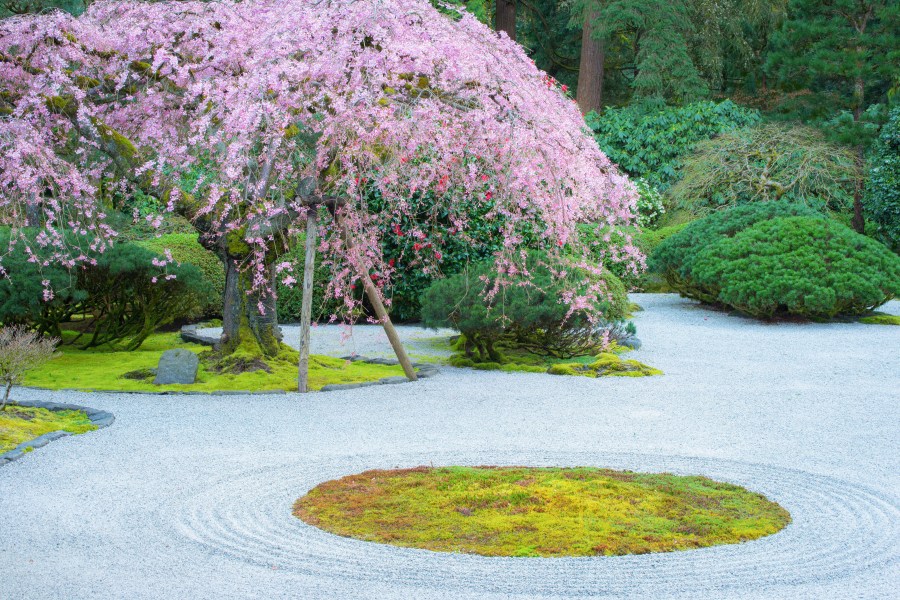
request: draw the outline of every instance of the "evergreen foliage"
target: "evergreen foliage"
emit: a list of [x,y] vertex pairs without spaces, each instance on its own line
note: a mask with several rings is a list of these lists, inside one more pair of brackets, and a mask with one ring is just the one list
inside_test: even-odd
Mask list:
[[220,316],[225,283],[225,274],[221,261],[210,251],[205,248],[199,243],[196,232],[188,233],[173,233],[137,242],[138,245],[151,251],[157,255],[164,255],[166,250],[170,251],[172,258],[178,263],[193,265],[199,269],[204,279],[212,290],[212,299],[203,309],[203,315],[207,317]]
[[[519,347],[551,356],[564,358],[586,354],[603,349],[605,328],[590,321],[577,313],[571,314],[562,299],[565,277],[559,278],[559,271],[564,265],[548,263],[548,256],[536,251],[529,251],[526,264],[532,276],[532,285],[510,285],[500,289],[494,297],[487,294],[494,286],[498,277],[492,260],[478,263],[464,272],[437,281],[428,288],[422,299],[422,324],[427,327],[454,327],[464,334],[466,342],[465,351],[469,357],[475,356],[482,361],[503,362],[496,345],[502,340],[512,341]],[[629,307],[625,286],[609,272],[602,276],[605,294],[601,301],[605,318],[611,322],[624,319]],[[584,273],[577,274],[570,268],[568,277],[583,277]]]
[[[175,264],[147,249],[132,243],[117,244],[103,253],[93,255],[93,261],[68,269],[45,256],[32,260],[23,243],[10,246],[10,231],[4,228],[0,233],[0,247],[9,249],[2,262],[7,275],[0,280],[0,323],[30,326],[43,334],[62,337],[61,324],[76,321],[81,334],[75,342],[84,347],[93,347],[109,343],[122,344],[127,349],[137,348],[155,330],[178,319],[197,315],[212,299],[212,289],[198,268],[189,264]],[[37,231],[24,233],[33,241]],[[32,243],[31,248],[40,248],[39,244]]]
[[883,304],[900,293],[900,258],[878,243],[834,221],[811,217],[783,217],[759,222],[731,237],[725,237],[698,252],[691,275],[700,287],[717,291],[715,301],[755,317],[766,318],[787,314],[811,318],[832,318],[839,315],[862,315]]
[[900,252],[900,106],[891,112],[890,119],[883,129],[872,150],[864,205],[868,215],[876,225],[879,237],[896,251]]
[[683,160],[695,147],[697,143],[736,129],[759,123],[761,117],[757,111],[740,107],[729,100],[717,103],[710,101],[698,102],[682,106],[668,106],[650,102],[637,103],[627,107],[605,110],[601,116],[593,112],[585,117],[602,150],[629,176],[646,179],[648,183],[664,191],[676,180]]
[[786,200],[806,204],[819,210],[846,211],[852,206],[855,183],[860,174],[855,156],[850,150],[827,142],[823,134],[812,128],[779,124],[768,124],[734,131],[698,144],[694,153],[684,160],[681,180],[670,189],[670,194],[676,205],[697,214],[735,205],[758,201]]
[[718,287],[702,285],[694,275],[694,266],[702,250],[716,244],[720,239],[732,237],[759,222],[780,217],[803,216],[822,219],[823,223],[826,219],[813,209],[803,205],[783,201],[749,204],[713,213],[688,225],[681,230],[662,241],[651,255],[651,268],[664,276],[670,287],[685,296],[710,303],[717,302]]

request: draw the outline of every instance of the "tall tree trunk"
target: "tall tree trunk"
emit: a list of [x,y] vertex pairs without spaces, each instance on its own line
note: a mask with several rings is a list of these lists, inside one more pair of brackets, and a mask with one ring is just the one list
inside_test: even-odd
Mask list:
[[[860,175],[855,183],[854,198],[853,206],[854,214],[851,223],[854,230],[861,234],[865,234],[865,221],[862,204],[862,199],[864,183],[861,176],[865,167],[865,151],[863,145],[858,145],[856,149],[857,153],[856,161]],[[865,85],[864,80],[861,76],[857,76],[854,83],[854,97],[855,105],[853,114],[856,124],[861,120],[865,99]]]
[[585,11],[582,38],[582,44],[576,100],[583,114],[593,111],[601,111],[603,100],[603,81],[605,61],[605,55],[604,40],[595,38],[595,29],[594,24],[599,16],[599,10],[595,8],[587,8]]
[[[223,312],[223,332],[218,346],[225,355],[235,352],[239,347],[250,345],[254,354],[265,356],[274,356],[279,352],[282,335],[277,321],[276,300],[275,295],[259,290],[252,290],[248,276],[240,270],[240,259],[227,255],[224,260],[226,275]],[[275,279],[273,270],[269,266],[270,287],[274,289]]]
[[512,40],[516,40],[516,0],[497,0],[496,4],[495,19],[495,27],[496,31],[505,31]]

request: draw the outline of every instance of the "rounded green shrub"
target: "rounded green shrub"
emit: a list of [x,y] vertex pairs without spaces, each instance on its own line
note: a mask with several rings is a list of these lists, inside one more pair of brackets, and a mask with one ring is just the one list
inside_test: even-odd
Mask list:
[[[483,261],[460,273],[434,282],[422,296],[422,324],[427,327],[453,327],[464,333],[464,349],[467,357],[476,357],[479,361],[504,362],[495,345],[502,340],[535,353],[564,358],[591,353],[602,346],[603,329],[579,313],[568,315],[569,308],[561,299],[562,289],[585,279],[586,273],[570,268],[566,280],[555,277],[546,255],[538,251],[529,251],[525,264],[533,278],[530,286],[510,285],[503,287],[491,299],[485,298],[485,290],[492,288],[497,276],[493,261]],[[624,285],[610,272],[602,276],[607,291],[599,308],[607,321],[624,320],[630,306]]]
[[209,285],[213,291],[213,298],[203,309],[204,316],[210,317],[220,315],[222,308],[222,298],[225,286],[225,273],[223,264],[215,254],[205,248],[200,244],[196,233],[171,233],[155,238],[141,240],[136,244],[161,256],[168,249],[176,262],[193,265],[201,271],[203,278]]
[[781,313],[817,318],[864,314],[900,293],[900,258],[879,243],[833,221],[814,217],[783,217],[759,222],[730,237],[725,237],[699,251],[693,263],[691,276],[703,289],[716,291],[715,301],[756,317],[770,318]]
[[753,203],[715,212],[691,223],[662,241],[651,254],[650,265],[652,270],[661,274],[671,288],[685,296],[710,303],[717,302],[718,288],[702,285],[693,275],[694,265],[702,250],[716,243],[723,238],[730,238],[759,222],[781,217],[804,216],[826,221],[825,217],[810,207],[785,201]]

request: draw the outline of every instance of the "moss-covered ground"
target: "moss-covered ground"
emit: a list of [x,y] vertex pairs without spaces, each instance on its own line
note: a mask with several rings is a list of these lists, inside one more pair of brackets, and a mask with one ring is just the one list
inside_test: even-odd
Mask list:
[[624,472],[593,468],[464,467],[421,467],[403,470],[369,471],[320,484],[294,504],[294,514],[305,522],[335,534],[368,541],[440,551],[478,554],[488,556],[582,556],[638,554],[683,550],[752,540],[781,531],[790,521],[790,516],[781,506],[739,486],[713,481],[704,477]]
[[75,410],[53,411],[47,409],[8,405],[4,410],[0,410],[0,454],[7,452],[19,445],[34,439],[44,434],[60,430],[78,434],[96,429],[84,412]]
[[877,313],[872,315],[860,318],[859,322],[864,324],[885,325],[900,325],[900,316],[881,313]]
[[582,376],[590,377],[615,376],[639,377],[657,375],[663,375],[662,371],[634,360],[623,358],[622,355],[628,352],[629,348],[613,345],[605,352],[595,355],[587,355],[568,358],[556,358],[536,353],[504,343],[497,344],[497,348],[502,359],[500,362],[480,361],[474,356],[467,356],[462,350],[464,343],[463,335],[449,340],[450,345],[456,352],[448,359],[449,365],[460,368],[472,368],[482,370],[496,370],[512,372],[523,372],[546,373],[557,375]]
[[[206,362],[201,361],[196,383],[189,385],[154,385],[150,369],[156,368],[163,351],[176,348],[185,348],[199,354],[209,351],[208,347],[183,342],[178,333],[153,334],[137,351],[124,351],[106,347],[84,350],[65,344],[59,348],[61,355],[27,374],[24,385],[55,389],[87,389],[105,391],[190,391],[209,392],[238,390],[243,391],[295,391],[297,387],[297,352],[286,350],[276,358],[265,360],[270,372],[259,370],[236,373],[227,372],[217,373],[210,371]],[[316,391],[329,384],[365,382],[404,374],[399,366],[377,365],[314,355],[310,357],[309,388]]]

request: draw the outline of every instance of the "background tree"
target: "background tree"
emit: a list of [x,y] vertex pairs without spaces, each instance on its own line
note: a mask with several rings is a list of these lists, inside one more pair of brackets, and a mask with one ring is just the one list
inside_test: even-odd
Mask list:
[[[883,99],[900,69],[900,4],[893,0],[790,0],[787,19],[774,41],[774,49],[769,58],[769,67],[778,74],[783,84],[791,88],[807,87],[815,94],[802,99],[813,111],[806,110],[823,120],[832,118],[835,112],[848,111],[853,119],[837,119],[831,129],[834,135],[856,145],[859,168],[863,167],[866,145],[873,139],[876,128],[867,126],[863,117],[870,105]],[[860,178],[855,186],[853,227],[860,233],[865,229],[862,201],[863,182]]]
[[516,30],[517,8],[517,0],[495,0],[496,4],[495,13],[495,26],[496,30],[506,32],[510,39],[516,40],[517,28]]

